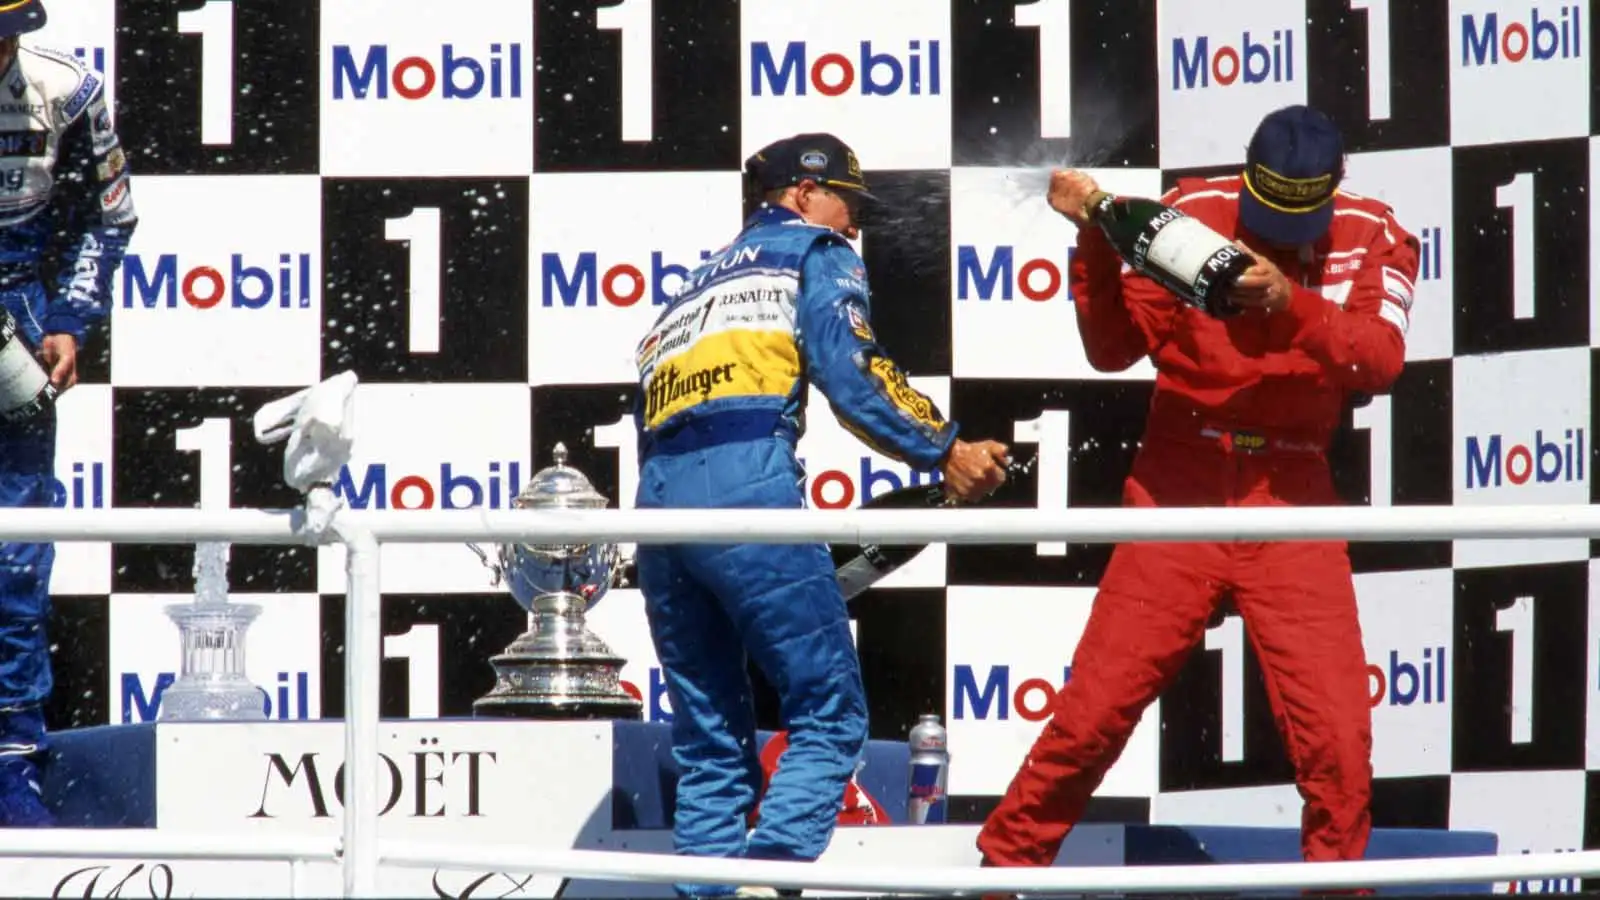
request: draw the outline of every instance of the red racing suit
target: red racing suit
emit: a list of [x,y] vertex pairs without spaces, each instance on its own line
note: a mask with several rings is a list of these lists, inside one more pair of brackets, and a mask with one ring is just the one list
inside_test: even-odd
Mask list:
[[[1158,371],[1144,438],[1123,489],[1125,507],[1336,505],[1325,449],[1351,393],[1384,393],[1401,373],[1419,247],[1382,202],[1341,192],[1330,229],[1318,243],[1301,251],[1271,251],[1237,224],[1238,177],[1182,180],[1161,200],[1270,256],[1295,285],[1290,305],[1275,314],[1253,309],[1226,320],[1210,317],[1125,267],[1098,228],[1080,228],[1070,282],[1087,359],[1098,371],[1121,371],[1148,356]],[[1368,676],[1345,542],[1121,544],[1114,550],[1051,717],[977,840],[987,865],[1049,865],[1146,709],[1180,671],[1219,605],[1229,598],[1244,620],[1303,800],[1302,853],[1308,861],[1362,858],[1370,832],[1371,739]]]

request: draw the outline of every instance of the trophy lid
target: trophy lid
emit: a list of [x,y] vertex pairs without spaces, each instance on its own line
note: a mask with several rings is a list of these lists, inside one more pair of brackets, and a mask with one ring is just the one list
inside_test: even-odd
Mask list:
[[584,474],[576,469],[566,465],[567,451],[563,443],[557,443],[553,452],[554,464],[535,473],[517,499],[517,506],[537,508],[606,508],[608,501],[605,496],[597,492]]

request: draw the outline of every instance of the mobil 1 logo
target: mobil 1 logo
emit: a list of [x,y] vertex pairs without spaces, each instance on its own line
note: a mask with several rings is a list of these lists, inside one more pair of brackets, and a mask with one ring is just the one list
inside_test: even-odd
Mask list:
[[[382,639],[379,716],[386,719],[464,718],[473,716],[473,702],[494,688],[496,675],[488,659],[500,653],[528,628],[528,615],[506,591],[444,596],[425,594],[384,594],[380,616]],[[321,598],[322,640],[320,652],[322,672],[344,672],[345,594],[324,594]],[[322,681],[321,711],[324,718],[344,715],[344,682],[333,677]]]
[[1582,138],[1453,148],[1452,155],[1454,283],[1459,286],[1454,311],[1455,355],[1586,346],[1590,332],[1589,287],[1589,140]]
[[1455,570],[1452,771],[1581,769],[1585,766],[1589,599],[1589,563],[1577,562]]
[[[1453,497],[1452,471],[1437,460],[1450,458],[1452,431],[1450,399],[1453,377],[1451,360],[1417,360],[1408,362],[1387,394],[1358,397],[1346,408],[1340,428],[1335,431],[1327,452],[1336,492],[1344,503],[1377,507],[1451,504]],[[1351,541],[1348,546],[1352,568],[1356,573],[1449,567],[1453,555],[1450,541]]]
[[638,462],[636,429],[632,414],[634,398],[638,395],[638,386],[631,384],[577,386],[565,385],[534,386],[531,392],[531,424],[532,442],[530,457],[534,471],[551,464],[551,454],[557,442],[566,445],[568,465],[584,473],[597,491],[609,499],[613,508],[632,508],[638,482]]
[[525,383],[528,279],[527,244],[527,181],[520,179],[328,179],[322,180],[325,275],[322,369],[325,377],[350,368],[364,381]]
[[[252,418],[260,406],[293,392],[283,388],[113,388],[113,505],[117,507],[196,508],[208,511],[233,508],[284,509],[300,506],[304,499],[283,481],[283,445],[264,446],[254,438]],[[227,579],[231,590],[254,593],[311,591],[315,584],[315,550],[306,547],[231,545]],[[113,545],[112,592],[117,593],[193,591],[194,545],[121,543]]]
[[1450,55],[1449,10],[1446,3],[1423,3],[1401,0],[1307,0],[1307,102],[1338,122],[1349,152],[1425,147],[1447,147],[1450,143]]
[[1158,92],[1157,71],[1148,62],[1156,51],[1156,20],[1148,5],[1104,0],[979,0],[954,4],[951,11],[953,153],[956,166],[1047,165],[1070,159],[1101,167],[1157,167],[1157,119],[1152,116],[1113,117],[1104,115],[1106,109],[1155,109]]
[[[992,438],[1007,444],[1016,460],[1037,454],[1032,475],[1007,486],[985,504],[997,507],[1054,509],[1120,506],[1123,483],[1137,450],[1152,387],[1148,381],[1029,380],[1019,379],[973,380],[952,378],[949,414],[969,439]],[[1041,542],[1036,544],[950,545],[947,552],[949,583],[967,585],[1036,584],[1096,586],[1114,548],[1106,543]]]
[[318,100],[319,11],[316,4],[259,4],[212,0],[116,0],[117,128],[134,172],[149,174],[317,174],[319,153]]
[[534,94],[533,172],[613,171],[726,171],[740,168],[740,11],[737,4],[684,4],[661,0],[549,0],[534,5],[534,46],[539,65]]
[[526,41],[532,27],[532,4],[452,3],[449,15],[424,20],[386,4],[354,0],[320,0],[320,102],[315,108],[322,134],[319,170],[323,175],[345,177],[527,176],[534,117],[529,98],[535,63]]

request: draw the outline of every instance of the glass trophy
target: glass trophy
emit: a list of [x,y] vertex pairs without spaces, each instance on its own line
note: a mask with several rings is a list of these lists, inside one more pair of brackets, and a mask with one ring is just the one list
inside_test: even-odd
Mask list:
[[179,629],[182,652],[181,670],[174,682],[163,692],[157,721],[264,721],[266,696],[245,674],[247,630],[261,612],[261,605],[232,603],[227,596],[226,570],[227,544],[203,543],[196,546],[196,596],[192,602],[169,605],[164,610]]

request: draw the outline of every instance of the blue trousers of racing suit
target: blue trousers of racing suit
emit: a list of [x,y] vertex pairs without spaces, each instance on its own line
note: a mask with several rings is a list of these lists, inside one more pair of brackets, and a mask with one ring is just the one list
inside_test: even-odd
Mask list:
[[[676,793],[675,841],[679,854],[809,861],[821,855],[833,833],[843,793],[867,741],[867,713],[858,660],[831,556],[824,545],[744,544],[641,544],[635,557],[650,626],[672,706],[674,755],[681,771]],[[802,476],[792,436],[772,427],[769,414],[766,435],[686,449],[667,447],[644,457],[636,503],[638,508],[802,508]],[[762,780],[747,659],[753,659],[781,697],[781,716],[791,742],[763,799],[756,828],[746,833],[746,819],[757,800]],[[732,892],[729,886],[679,884],[679,894],[704,897]]]
[[[49,824],[48,814],[37,796],[35,761],[44,753],[47,744],[42,706],[53,689],[47,625],[50,612],[49,586],[55,552],[53,543],[10,543],[0,545],[0,827]],[[54,468],[56,421],[53,407],[35,420],[22,423],[0,423],[0,506],[9,508],[58,506]],[[32,350],[38,346],[41,336],[36,313],[44,304],[44,288],[37,283],[1,292],[0,301],[13,316]]]

